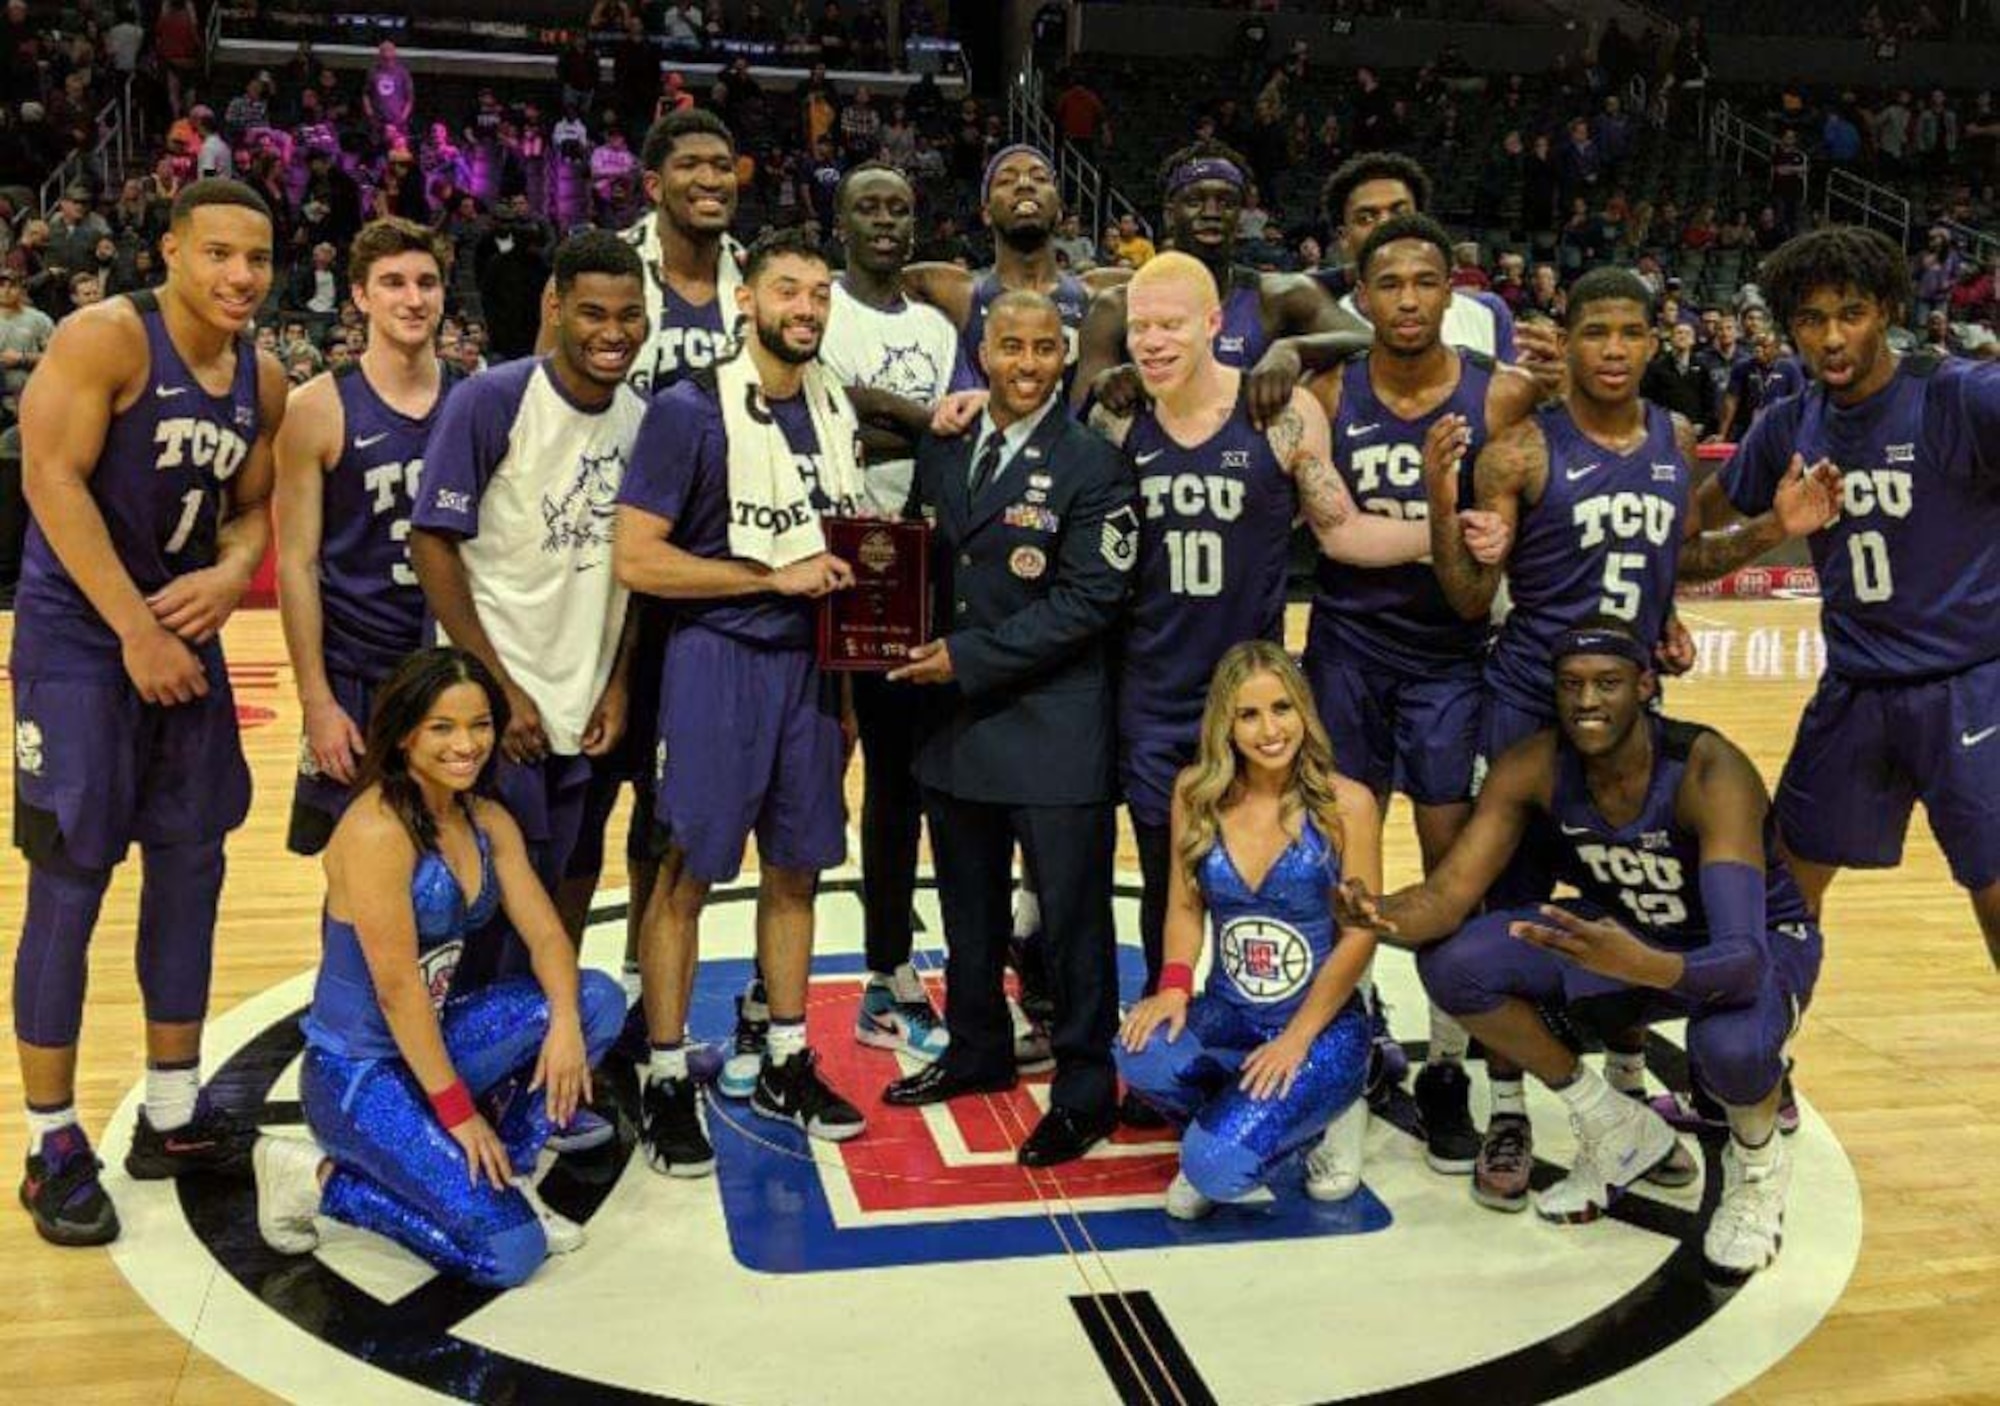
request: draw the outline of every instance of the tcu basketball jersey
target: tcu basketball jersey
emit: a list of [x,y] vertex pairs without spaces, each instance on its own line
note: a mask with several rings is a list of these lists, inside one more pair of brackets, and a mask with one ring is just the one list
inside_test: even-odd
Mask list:
[[721,241],[715,299],[705,305],[692,304],[675,291],[661,274],[655,210],[620,235],[638,251],[645,270],[644,289],[650,331],[627,376],[627,382],[643,396],[657,393],[693,372],[707,369],[728,355],[734,344],[733,330],[738,319],[733,290],[740,282],[737,259],[741,249],[726,234]]
[[2000,656],[2000,366],[1920,353],[1904,357],[1889,385],[1857,406],[1841,407],[1818,384],[1764,412],[1722,474],[1725,491],[1737,508],[1752,515],[1769,510],[1794,452],[1809,465],[1825,457],[1843,471],[1842,510],[1832,526],[1812,534],[1808,544],[1821,581],[1829,667],[1842,678],[1910,680],[1960,671]]
[[[1553,829],[1559,833],[1555,861],[1559,880],[1574,885],[1582,897],[1632,925],[1647,941],[1681,951],[1703,946],[1710,937],[1700,887],[1700,837],[1675,823],[1676,798],[1693,749],[1708,728],[1647,714],[1637,724],[1653,730],[1654,770],[1639,813],[1628,825],[1612,827],[1600,817],[1586,781],[1584,760],[1558,734],[1556,775],[1551,796]],[[1777,850],[1775,820],[1768,814],[1763,828],[1768,927],[1808,922],[1804,901]]]
[[1214,343],[1214,359],[1225,365],[1244,370],[1253,368],[1271,344],[1264,327],[1260,274],[1246,270],[1232,270],[1229,289],[1222,303],[1222,324]]
[[324,618],[324,652],[329,669],[367,679],[380,679],[420,643],[424,601],[408,558],[409,520],[422,470],[425,445],[439,409],[458,376],[443,367],[436,400],[424,417],[410,418],[388,404],[373,388],[358,362],[333,373],[343,415],[343,452],[324,480],[319,578]]
[[[104,521],[115,554],[142,596],[161,590],[171,579],[215,564],[226,484],[243,465],[260,432],[258,358],[248,336],[237,339],[235,371],[228,392],[215,396],[205,390],[174,347],[154,292],[129,295],[145,329],[150,370],[138,399],[111,419],[87,489]],[[120,642],[61,564],[38,522],[30,522],[16,598],[11,668],[23,675],[124,678]]]
[[[1464,620],[1450,604],[1428,562],[1365,569],[1320,556],[1310,626],[1313,635],[1395,671],[1425,677],[1476,673],[1491,637],[1488,622]],[[1341,402],[1333,427],[1333,461],[1361,512],[1402,519],[1427,519],[1429,510],[1422,468],[1424,438],[1438,418],[1452,413],[1465,417],[1472,435],[1464,463],[1470,465],[1486,442],[1487,397],[1495,363],[1480,353],[1459,351],[1460,377],[1454,392],[1429,414],[1406,420],[1391,413],[1373,391],[1367,356],[1355,358],[1342,367]]]
[[[1004,292],[996,270],[987,270],[975,279],[967,320],[959,335],[960,372],[953,385],[983,387],[988,383],[978,356],[989,306]],[[1068,391],[1078,357],[1079,335],[1092,295],[1078,276],[1062,272],[1050,297],[1058,309],[1064,329],[1065,353],[1064,392]]]
[[1118,695],[1119,727],[1127,796],[1142,822],[1165,825],[1174,776],[1192,758],[1211,673],[1225,651],[1246,638],[1281,639],[1290,528],[1298,507],[1294,482],[1272,452],[1266,434],[1251,425],[1240,381],[1237,404],[1227,421],[1209,439],[1190,449],[1171,439],[1149,405],[1133,421],[1124,448],[1138,481],[1141,517],[1136,586]]
[[1515,708],[1547,716],[1552,714],[1551,652],[1558,636],[1602,613],[1625,622],[1649,645],[1659,638],[1672,601],[1690,487],[1668,410],[1646,403],[1646,436],[1632,453],[1617,455],[1583,435],[1563,405],[1543,410],[1536,416],[1547,446],[1548,474],[1541,499],[1523,511],[1507,573],[1514,606],[1501,628],[1485,670],[1488,686]]
[[1225,1002],[1266,1028],[1281,1028],[1302,1002],[1337,938],[1328,894],[1341,883],[1341,859],[1308,816],[1298,837],[1288,845],[1254,891],[1236,866],[1220,833],[1197,867],[1197,880],[1210,915],[1215,946],[1204,997]]

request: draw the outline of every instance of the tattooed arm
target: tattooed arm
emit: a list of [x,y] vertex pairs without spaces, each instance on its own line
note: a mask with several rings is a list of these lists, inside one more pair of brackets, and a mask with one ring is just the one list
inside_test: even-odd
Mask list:
[[[1427,455],[1425,476],[1430,508],[1430,541],[1433,566],[1446,597],[1463,619],[1486,619],[1505,571],[1505,562],[1481,563],[1465,545],[1457,519],[1460,471],[1456,460],[1434,463]],[[1547,472],[1547,447],[1540,426],[1531,419],[1518,422],[1486,443],[1474,464],[1473,483],[1476,508],[1497,515],[1511,536],[1517,533],[1523,500],[1537,499]]]
[[1419,560],[1429,547],[1429,533],[1424,523],[1361,513],[1332,463],[1330,426],[1317,398],[1303,388],[1296,388],[1290,402],[1273,420],[1265,434],[1276,459],[1294,479],[1301,512],[1326,556],[1357,566],[1395,565]]
[[[1824,461],[1808,470],[1796,454],[1777,487],[1772,510],[1745,520],[1728,501],[1719,472],[1692,494],[1677,573],[1678,580],[1703,581],[1717,579],[1751,562],[1794,536],[1803,536],[1830,523],[1838,512],[1841,491],[1838,471]],[[1678,414],[1674,418],[1677,442],[1691,478],[1696,460],[1697,430]]]

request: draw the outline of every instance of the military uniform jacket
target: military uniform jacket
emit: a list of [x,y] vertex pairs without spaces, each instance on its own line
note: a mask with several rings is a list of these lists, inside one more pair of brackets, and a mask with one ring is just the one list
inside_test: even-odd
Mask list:
[[1074,805],[1110,802],[1115,796],[1112,634],[1126,609],[1139,542],[1135,492],[1129,469],[1114,446],[1064,414],[1058,405],[974,499],[968,483],[977,435],[920,439],[910,505],[932,523],[933,631],[947,641],[956,681],[925,690],[915,770],[919,783],[963,800],[1013,805]]

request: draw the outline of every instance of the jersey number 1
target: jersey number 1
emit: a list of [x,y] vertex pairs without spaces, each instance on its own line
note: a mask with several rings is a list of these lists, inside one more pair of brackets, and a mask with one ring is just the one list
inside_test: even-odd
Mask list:
[[182,496],[181,511],[175,527],[164,547],[165,554],[170,556],[178,553],[185,547],[193,532],[206,497],[205,489],[197,488],[186,491]]

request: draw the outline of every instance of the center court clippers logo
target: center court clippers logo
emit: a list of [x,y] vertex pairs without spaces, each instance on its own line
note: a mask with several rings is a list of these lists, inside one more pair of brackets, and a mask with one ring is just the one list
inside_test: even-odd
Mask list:
[[[866,1107],[867,1135],[832,1147],[722,1100],[710,1112],[718,1169],[712,1182],[657,1178],[632,1153],[629,1128],[612,1150],[557,1161],[540,1188],[552,1208],[586,1224],[590,1242],[509,1295],[441,1280],[386,1243],[325,1221],[318,1254],[287,1259],[254,1236],[255,1195],[245,1183],[197,1179],[120,1191],[179,1203],[113,1247],[119,1265],[164,1318],[234,1372],[303,1401],[389,1400],[404,1382],[460,1400],[672,1406],[773,1399],[770,1355],[740,1351],[758,1309],[779,1301],[798,1343],[845,1340],[856,1321],[889,1321],[921,1292],[926,1329],[898,1341],[899,1374],[823,1380],[814,1400],[918,1403],[990,1348],[996,1304],[1042,1347],[1009,1356],[1010,1400],[1240,1400],[1299,1402],[1543,1401],[1581,1391],[1594,1400],[1710,1400],[1746,1383],[1789,1350],[1837,1300],[1859,1246],[1859,1209],[1844,1158],[1815,1115],[1789,1144],[1799,1157],[1784,1258],[1760,1280],[1756,1312],[1737,1316],[1701,1276],[1701,1236],[1720,1186],[1719,1144],[1705,1145],[1706,1192],[1625,1197],[1599,1225],[1576,1231],[1506,1221],[1440,1188],[1413,1138],[1378,1122],[1363,1190],[1344,1204],[1310,1201],[1299,1161],[1282,1168],[1269,1196],[1186,1223],[1162,1214],[1162,1193],[1178,1162],[1172,1133],[1122,1131],[1082,1161],[1044,1172],[1021,1169],[1013,1152],[1048,1102],[1038,1079],[1007,1093],[907,1111],[879,1106],[876,1091],[912,1066],[852,1038],[862,983],[859,883],[831,875],[818,895],[822,947],[808,1004],[809,1037],[829,1083]],[[309,973],[212,1023],[218,1095],[272,1131],[296,1135],[301,1113],[284,1079],[298,1062]],[[703,962],[690,1023],[698,1037],[725,1040],[750,963],[741,957]],[[704,918],[704,946],[750,950],[755,880],[716,890]],[[1247,928],[1234,947],[1257,982],[1283,981],[1292,934]],[[1554,1099],[1534,1110],[1555,1166],[1537,1166],[1538,1185],[1569,1163]],[[206,1254],[223,1270],[199,1314],[186,1311],[189,1257]],[[1418,1350],[1391,1325],[1414,1304],[1452,1328]],[[610,954],[623,927],[622,905],[593,913],[591,953]],[[1400,1008],[1423,1008],[1407,962],[1377,972]],[[1656,1035],[1648,1046],[1654,1072],[1671,1081],[1686,1075],[1679,1047]],[[1354,1332],[1299,1333],[1302,1300]],[[1136,930],[1137,889],[1118,893],[1119,931]],[[629,1074],[606,1067],[628,1121],[635,1098]],[[1128,1380],[1134,1361],[1154,1361],[1172,1380]],[[1509,1312],[1491,1313],[1490,1286],[1505,1270]],[[1120,948],[1126,991],[1140,980],[1137,950]],[[596,1333],[552,1332],[550,1324],[589,1320]],[[672,1324],[674,1351],[653,1348]],[[1126,1313],[1122,1338],[1103,1324]]]

